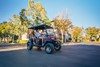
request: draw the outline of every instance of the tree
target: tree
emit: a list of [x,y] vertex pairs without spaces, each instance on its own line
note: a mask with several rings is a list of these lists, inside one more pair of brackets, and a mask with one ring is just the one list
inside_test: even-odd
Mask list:
[[18,36],[18,40],[20,40],[21,36],[20,34],[22,34],[23,29],[21,25],[20,16],[19,16],[15,14],[14,13],[13,18],[10,18],[9,21],[11,24],[10,23],[11,28],[10,26],[10,32],[12,39],[13,42],[15,42],[15,36]]
[[88,36],[89,40],[93,40],[91,39],[94,38],[96,39],[96,38],[99,33],[100,29],[95,27],[89,27],[87,28],[86,29],[86,36]]
[[75,26],[77,27],[73,27],[73,30],[72,28],[71,34],[75,42],[79,42],[77,41],[82,39],[79,38],[82,38],[82,29],[83,28],[79,27]]
[[22,9],[20,13],[20,15],[21,27],[23,27],[23,32],[26,32],[27,30],[28,24],[28,20],[25,14],[25,11],[27,10],[23,9]]
[[45,23],[45,24],[50,25],[51,22],[50,21],[46,15],[46,10],[45,10],[40,2],[36,2],[35,4],[34,0],[28,0],[28,8],[26,12],[28,16],[32,16],[33,21],[33,25],[37,25]]
[[63,36],[65,31],[69,32],[68,31],[68,29],[71,27],[72,23],[68,18],[68,16],[64,11],[62,14],[57,16],[56,18],[55,16],[54,23],[55,28],[59,29],[60,31],[61,29],[62,37],[62,44],[64,42],[63,39],[64,41],[64,36]]
[[25,25],[28,20],[25,14],[25,11],[27,10],[23,9],[22,9],[20,13],[20,17],[21,25]]
[[4,42],[7,42],[5,40],[7,40],[8,42],[8,38],[10,34],[10,29],[9,31],[10,27],[10,23],[6,21],[0,24],[0,31],[1,35],[0,36],[3,40],[4,38]]

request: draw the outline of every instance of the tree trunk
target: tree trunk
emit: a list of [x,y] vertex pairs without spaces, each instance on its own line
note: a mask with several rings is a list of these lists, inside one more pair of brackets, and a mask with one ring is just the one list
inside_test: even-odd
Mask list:
[[9,42],[9,36],[7,36],[7,42]]
[[19,34],[18,37],[18,44],[20,42],[21,38],[21,34]]
[[65,43],[63,41],[64,39],[63,34],[64,34],[62,30],[61,29],[62,37],[62,43]]
[[2,42],[2,38],[0,36],[0,42]]
[[4,44],[5,42],[5,34],[4,36]]
[[77,37],[75,38],[75,42],[78,42]]
[[65,34],[64,38],[65,36],[65,40],[64,40],[66,44],[66,38],[67,40],[66,35],[67,33],[65,31],[64,36]]
[[13,36],[13,44],[14,42],[14,34]]

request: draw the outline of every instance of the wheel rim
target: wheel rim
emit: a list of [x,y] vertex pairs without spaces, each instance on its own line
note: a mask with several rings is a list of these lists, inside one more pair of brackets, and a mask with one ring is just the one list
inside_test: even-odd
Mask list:
[[27,46],[27,49],[30,49],[29,43]]
[[31,48],[29,47],[28,45],[27,49]]
[[46,51],[48,52],[52,52],[51,51],[50,47],[47,47]]
[[61,47],[58,45],[54,48],[59,49]]

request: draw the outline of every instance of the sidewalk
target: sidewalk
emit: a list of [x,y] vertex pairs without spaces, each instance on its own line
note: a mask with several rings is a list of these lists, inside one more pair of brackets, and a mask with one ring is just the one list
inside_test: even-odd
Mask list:
[[93,45],[100,46],[100,43],[90,42],[92,43],[83,43],[85,42],[81,43],[73,43],[70,42],[62,44],[65,45]]
[[13,44],[1,43],[0,46],[0,52],[4,51],[8,51],[17,50],[26,49],[26,45],[24,44]]

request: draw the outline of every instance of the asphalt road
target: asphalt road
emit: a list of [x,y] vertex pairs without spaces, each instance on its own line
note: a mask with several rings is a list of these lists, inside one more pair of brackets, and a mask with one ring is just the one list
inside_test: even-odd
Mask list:
[[66,46],[63,46],[61,50],[62,51],[56,52],[52,53],[54,54],[49,55],[45,53],[44,48],[42,51],[38,51],[35,47],[32,51],[27,51],[26,49],[20,50],[10,51],[0,52],[0,67],[100,67],[100,46],[94,46],[88,45],[90,46],[83,45],[79,45],[71,46],[73,45],[69,46],[70,45]]

